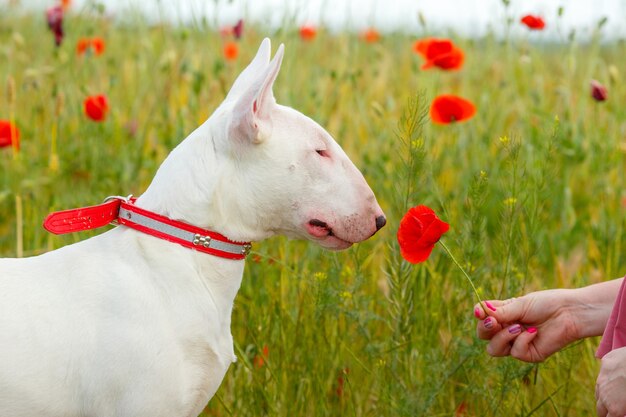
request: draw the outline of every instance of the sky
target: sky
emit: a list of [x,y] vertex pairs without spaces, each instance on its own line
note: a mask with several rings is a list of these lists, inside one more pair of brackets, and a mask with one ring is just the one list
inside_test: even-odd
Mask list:
[[[464,36],[481,36],[490,31],[500,34],[505,32],[507,16],[514,20],[513,33],[522,36],[527,33],[517,23],[524,14],[534,14],[542,16],[547,22],[546,30],[533,35],[547,39],[566,39],[573,29],[578,39],[588,39],[601,19],[608,18],[602,32],[605,39],[626,38],[626,0],[509,0],[509,6],[505,8],[503,0],[73,0],[73,7],[80,9],[96,2],[103,4],[109,14],[125,15],[128,10],[139,12],[152,21],[165,20],[173,23],[192,24],[204,17],[211,23],[219,25],[234,24],[240,17],[275,27],[279,26],[285,19],[302,24],[324,25],[333,30],[349,28],[357,31],[372,26],[384,32],[398,29],[418,33],[424,33],[419,16],[426,25],[426,32],[441,33],[452,31]],[[20,0],[28,8],[44,8],[54,3],[54,0]],[[17,0],[0,0],[0,4],[5,3]],[[562,17],[558,16],[558,9],[562,7]]]

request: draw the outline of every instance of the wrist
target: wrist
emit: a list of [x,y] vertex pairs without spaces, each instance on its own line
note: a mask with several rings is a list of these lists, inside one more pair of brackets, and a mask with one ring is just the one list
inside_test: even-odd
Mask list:
[[567,294],[568,304],[571,309],[571,313],[576,324],[577,334],[577,339],[602,335],[613,308],[614,303],[621,284],[621,279],[571,290],[567,290]]

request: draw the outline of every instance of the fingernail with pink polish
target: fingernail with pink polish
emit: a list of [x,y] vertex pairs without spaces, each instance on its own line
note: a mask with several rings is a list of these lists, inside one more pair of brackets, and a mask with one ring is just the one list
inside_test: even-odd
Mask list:
[[521,331],[522,330],[520,325],[518,324],[516,324],[509,327],[508,330],[510,334],[519,334]]
[[526,331],[529,333],[536,333],[537,331],[538,330],[534,327],[529,327]]
[[490,302],[486,301],[485,304],[490,310],[495,311],[496,311],[496,309]]
[[474,314],[476,318],[480,318],[480,310],[477,306],[474,311]]
[[491,317],[487,317],[483,322],[484,326],[486,329],[490,329],[492,328],[494,323],[493,324],[493,320]]

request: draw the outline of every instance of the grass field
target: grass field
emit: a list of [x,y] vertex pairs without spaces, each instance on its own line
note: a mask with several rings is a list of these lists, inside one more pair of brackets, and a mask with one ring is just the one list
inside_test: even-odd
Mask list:
[[[233,315],[233,336],[239,361],[232,365],[218,393],[207,406],[202,416],[579,416],[595,414],[594,384],[599,365],[593,356],[597,340],[582,341],[538,365],[488,357],[474,332],[473,293],[460,272],[438,246],[425,264],[411,265],[401,259],[395,237],[400,218],[411,205],[427,204],[452,226],[444,240],[473,277],[483,298],[506,298],[542,288],[581,286],[626,274],[626,199],[626,77],[624,41],[601,44],[598,36],[588,43],[536,44],[537,33],[516,40],[451,38],[465,53],[465,64],[460,71],[420,70],[422,59],[411,50],[416,37],[400,33],[386,34],[376,43],[365,43],[356,34],[319,32],[312,42],[302,42],[294,25],[275,31],[246,26],[236,61],[223,60],[223,40],[218,31],[201,24],[185,28],[115,20],[85,13],[66,16],[64,43],[57,49],[42,14],[17,15],[8,9],[0,12],[0,119],[13,119],[21,132],[21,150],[0,149],[0,256],[32,256],[91,236],[90,232],[60,237],[47,234],[40,225],[49,211],[99,203],[106,195],[142,194],[165,155],[213,111],[265,36],[286,45],[285,60],[274,91],[278,101],[302,111],[327,128],[363,172],[388,217],[388,226],[373,238],[345,252],[331,253],[305,242],[274,238],[254,245]],[[431,123],[427,111],[434,96],[446,93],[458,94],[474,102],[478,113],[468,122],[439,126]],[[97,124],[84,116],[82,105],[87,95],[106,93],[111,109],[106,121]],[[78,56],[74,50],[79,37],[102,36],[107,48],[101,56]],[[590,98],[589,80],[597,79],[608,87],[608,101],[600,103]]]

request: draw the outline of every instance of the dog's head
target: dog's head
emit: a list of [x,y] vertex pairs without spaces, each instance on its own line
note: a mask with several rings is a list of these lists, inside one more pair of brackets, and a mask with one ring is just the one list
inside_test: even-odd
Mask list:
[[190,136],[185,142],[195,144],[186,148],[188,152],[167,168],[169,175],[181,170],[191,170],[188,165],[193,164],[195,193],[205,196],[196,200],[209,201],[211,218],[207,223],[233,240],[258,240],[277,234],[312,240],[329,249],[344,249],[371,236],[385,224],[385,217],[372,192],[362,175],[331,136],[315,122],[297,111],[277,104],[273,96],[272,87],[280,70],[284,48],[280,46],[274,58],[270,61],[270,40],[264,39],[255,58],[237,79],[225,100],[206,123]]

